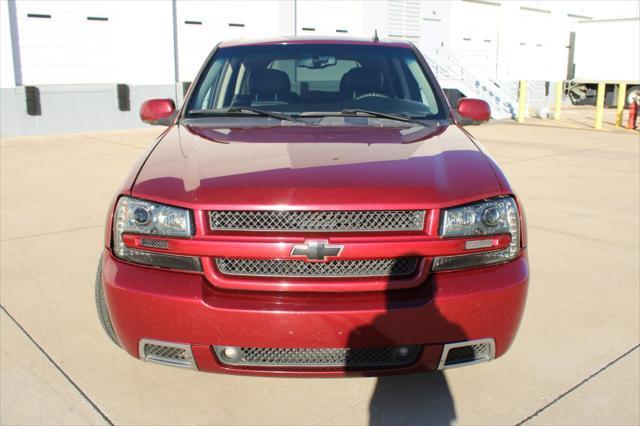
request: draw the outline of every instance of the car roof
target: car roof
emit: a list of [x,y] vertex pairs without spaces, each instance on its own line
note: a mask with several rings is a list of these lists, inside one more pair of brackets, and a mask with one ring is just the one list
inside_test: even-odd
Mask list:
[[223,48],[227,47],[248,46],[260,45],[311,44],[341,44],[364,45],[374,45],[409,48],[413,47],[411,43],[403,40],[394,40],[386,39],[374,40],[373,37],[369,38],[343,37],[331,37],[325,36],[309,37],[294,36],[290,37],[280,37],[252,39],[240,39],[224,41],[217,46]]

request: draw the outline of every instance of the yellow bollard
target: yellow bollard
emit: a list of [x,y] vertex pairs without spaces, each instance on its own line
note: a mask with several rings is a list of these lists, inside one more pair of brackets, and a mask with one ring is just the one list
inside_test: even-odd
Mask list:
[[598,84],[596,102],[596,110],[595,125],[595,129],[598,130],[602,129],[603,114],[604,108],[605,85],[606,84],[602,82]]
[[616,127],[622,127],[624,110],[626,94],[626,83],[621,83],[618,87],[617,105],[616,110]]
[[554,120],[560,120],[561,110],[561,106],[563,91],[563,82],[561,81],[556,83],[555,104]]
[[521,79],[519,87],[519,102],[517,120],[519,123],[523,123],[525,118],[526,99],[527,91],[527,85],[526,81],[522,80]]

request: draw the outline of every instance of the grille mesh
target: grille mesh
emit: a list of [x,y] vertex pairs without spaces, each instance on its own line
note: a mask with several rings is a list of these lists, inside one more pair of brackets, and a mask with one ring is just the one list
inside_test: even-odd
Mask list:
[[449,365],[463,362],[467,362],[490,357],[490,348],[488,343],[480,343],[473,345],[458,347],[450,349],[447,355],[445,365]]
[[366,211],[209,211],[210,226],[212,230],[239,231],[264,231],[315,232],[379,232],[402,231],[418,231],[423,229],[425,210],[370,210]]
[[157,248],[161,248],[164,249],[168,248],[168,241],[166,240],[154,239],[144,238],[140,240],[140,244],[145,247]]
[[310,367],[377,367],[400,366],[408,365],[416,361],[419,351],[419,345],[400,347],[348,348],[321,348],[317,349],[301,348],[267,348],[245,347],[240,348],[240,355],[234,360],[229,360],[223,356],[223,347],[213,347],[216,353],[221,361],[227,364],[251,366]]
[[474,249],[478,249],[492,247],[494,242],[492,239],[487,239],[485,240],[478,240],[466,241],[465,244],[465,249],[470,250]]
[[148,343],[144,345],[144,353],[145,357],[153,356],[158,357],[163,359],[176,360],[180,361],[187,360],[191,358],[191,356],[187,350],[181,348],[169,346],[165,346]]
[[307,262],[300,260],[288,260],[221,258],[215,259],[218,269],[223,273],[229,275],[285,277],[361,277],[384,276],[406,276],[416,273],[419,265],[419,258],[415,257],[357,260],[340,260],[325,262]]

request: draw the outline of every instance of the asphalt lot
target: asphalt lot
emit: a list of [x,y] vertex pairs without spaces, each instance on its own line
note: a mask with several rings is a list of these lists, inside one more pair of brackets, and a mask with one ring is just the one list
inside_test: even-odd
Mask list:
[[565,110],[561,122],[530,119],[524,124],[500,122],[469,128],[502,166],[524,202],[529,226],[529,250],[532,274],[527,310],[512,351],[495,362],[433,374],[375,379],[280,379],[204,374],[139,362],[113,346],[99,326],[93,300],[94,273],[101,247],[103,224],[109,200],[143,149],[161,129],[5,139],[1,141],[0,282],[0,424],[422,424],[616,424],[640,425],[640,222],[640,133],[611,128],[613,110],[606,112],[605,131],[590,130],[594,112],[590,107]]

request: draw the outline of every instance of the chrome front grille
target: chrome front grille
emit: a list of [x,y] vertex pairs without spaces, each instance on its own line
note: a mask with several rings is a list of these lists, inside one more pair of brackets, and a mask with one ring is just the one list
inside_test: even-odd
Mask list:
[[221,362],[231,365],[247,366],[315,368],[321,367],[372,368],[397,367],[409,365],[415,362],[420,351],[420,346],[416,345],[410,346],[388,347],[352,348],[262,348],[254,347],[233,347],[233,357],[228,357],[225,350],[229,347],[219,346],[214,346],[214,350]]
[[216,231],[242,231],[265,232],[279,231],[294,232],[378,232],[419,231],[423,229],[425,216],[425,210],[366,210],[362,211],[209,211],[210,229]]
[[306,262],[302,260],[241,259],[237,258],[216,258],[215,262],[220,272],[229,275],[235,275],[261,277],[368,277],[393,276],[408,276],[416,273],[420,262],[418,257],[405,257],[401,258],[352,260],[338,260],[326,262]]

